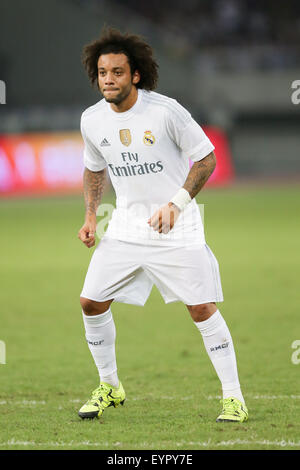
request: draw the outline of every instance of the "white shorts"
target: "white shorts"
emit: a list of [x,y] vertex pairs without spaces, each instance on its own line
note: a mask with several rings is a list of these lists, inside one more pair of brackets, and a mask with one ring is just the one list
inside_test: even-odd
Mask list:
[[218,262],[209,247],[205,244],[190,247],[182,246],[157,246],[140,244],[104,237],[94,251],[86,276],[81,296],[93,300],[100,302],[113,299],[118,302],[143,306],[146,302],[155,283],[166,303],[181,301],[188,305],[196,305],[211,302],[223,302],[223,297]]

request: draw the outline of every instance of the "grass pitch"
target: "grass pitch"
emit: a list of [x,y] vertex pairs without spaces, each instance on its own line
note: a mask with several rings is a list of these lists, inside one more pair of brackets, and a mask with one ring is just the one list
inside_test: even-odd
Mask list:
[[[0,339],[6,343],[6,364],[0,364],[0,410],[1,416],[0,449],[300,449],[300,364],[292,364],[292,342],[300,338],[299,315],[299,290],[300,268],[299,231],[300,195],[299,186],[276,188],[238,188],[206,190],[196,199],[205,205],[205,222],[207,242],[219,260],[225,301],[219,307],[229,326],[235,345],[242,388],[249,410],[249,422],[240,424],[214,422],[220,411],[220,384],[204,349],[201,337],[182,303],[165,304],[155,287],[144,308],[114,303],[112,309],[117,329],[117,354],[119,375],[127,394],[125,407],[107,409],[99,420],[83,421],[77,416],[78,409],[98,384],[98,374],[85,341],[79,301],[79,295],[92,251],[83,246],[76,237],[83,220],[83,198],[2,201],[0,205],[1,235],[1,320]],[[112,201],[112,196],[107,194],[104,202]]]

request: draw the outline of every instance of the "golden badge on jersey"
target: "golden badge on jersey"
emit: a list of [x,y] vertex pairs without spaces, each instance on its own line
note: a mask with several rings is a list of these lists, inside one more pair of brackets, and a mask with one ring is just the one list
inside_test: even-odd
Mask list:
[[150,146],[154,145],[155,141],[155,137],[154,136],[150,130],[146,130],[144,134],[143,141],[145,145]]
[[123,145],[128,146],[130,145],[132,140],[131,138],[131,134],[129,129],[122,129],[119,131],[120,139]]

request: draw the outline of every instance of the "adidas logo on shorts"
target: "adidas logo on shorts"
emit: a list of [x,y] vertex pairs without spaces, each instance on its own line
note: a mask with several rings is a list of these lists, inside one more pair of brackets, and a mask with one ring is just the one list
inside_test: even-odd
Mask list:
[[101,147],[106,146],[110,146],[111,145],[106,138],[104,138],[101,143],[100,145]]

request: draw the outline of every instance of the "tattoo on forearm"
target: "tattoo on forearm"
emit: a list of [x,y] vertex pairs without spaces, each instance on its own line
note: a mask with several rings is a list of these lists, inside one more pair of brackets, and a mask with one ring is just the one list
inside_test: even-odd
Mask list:
[[106,180],[105,173],[105,169],[98,172],[93,172],[85,168],[83,178],[84,195],[86,211],[86,215],[95,215],[101,200]]
[[216,165],[216,160],[213,152],[206,157],[200,161],[194,163],[191,169],[183,186],[183,188],[187,190],[192,198],[194,198],[202,188],[213,172]]

